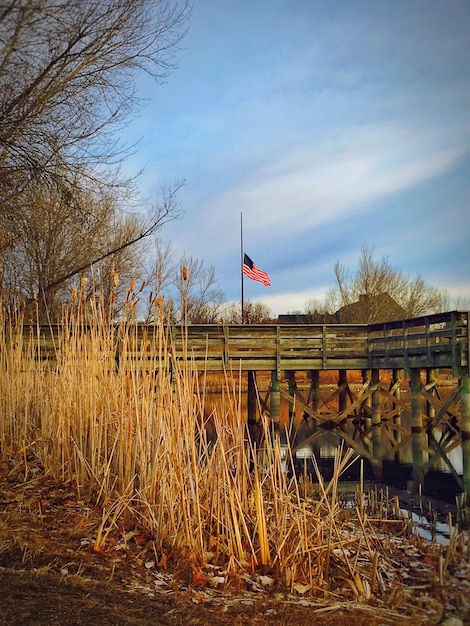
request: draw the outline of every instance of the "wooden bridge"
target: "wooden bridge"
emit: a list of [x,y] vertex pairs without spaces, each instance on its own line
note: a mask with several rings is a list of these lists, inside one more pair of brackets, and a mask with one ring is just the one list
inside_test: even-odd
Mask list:
[[[467,511],[470,504],[470,417],[469,312],[452,311],[418,318],[367,325],[307,324],[170,326],[166,328],[163,346],[161,336],[156,337],[156,326],[142,324],[126,325],[124,338],[118,324],[112,331],[115,353],[107,358],[114,361],[113,367],[134,370],[158,371],[164,360],[167,365],[208,372],[247,372],[248,392],[248,427],[255,440],[260,411],[269,415],[274,426],[278,425],[281,394],[287,396],[292,407],[301,405],[305,417],[320,431],[333,430],[363,457],[368,458],[379,471],[385,455],[396,454],[411,439],[413,464],[413,484],[416,489],[423,485],[427,473],[437,458],[443,459],[466,497]],[[36,359],[54,359],[62,330],[60,326],[41,327],[37,339]],[[338,371],[338,387],[325,403],[320,394],[320,371]],[[459,475],[449,460],[448,451],[456,446],[462,447],[463,475]],[[271,383],[266,396],[262,397],[257,387],[256,372],[271,372]],[[449,372],[453,387],[445,400],[438,389],[441,370]],[[348,371],[360,372],[363,381],[359,391],[354,392],[348,382]],[[307,393],[302,393],[297,385],[296,372],[307,372],[310,383]],[[403,412],[411,414],[411,426],[407,431],[401,422]],[[408,403],[400,394],[408,380],[410,393]],[[81,330],[85,335],[88,331],[85,325]],[[386,372],[387,384],[382,383]],[[287,390],[281,383],[287,381]]]
[[[273,371],[279,376],[282,371],[389,369],[399,368],[408,371],[414,368],[451,368],[456,376],[460,376],[463,371],[468,371],[469,313],[452,312],[407,320],[368,325],[296,325],[202,325],[170,328],[171,342],[175,357],[179,361],[190,361],[196,368],[208,371]],[[140,325],[137,330],[139,341],[147,340],[152,330]]]
[[[110,337],[116,348],[115,357],[116,363],[129,370],[139,369],[150,370],[158,369],[159,362],[170,354],[174,361],[200,371],[222,372],[227,371],[270,371],[280,376],[282,371],[393,369],[402,369],[407,372],[415,368],[450,368],[457,377],[469,371],[468,354],[469,336],[468,313],[455,311],[400,321],[393,321],[370,325],[350,324],[206,325],[170,326],[166,329],[164,356],[156,344],[156,326],[143,324],[125,325],[125,337],[121,334],[120,325],[115,326]],[[32,332],[37,358],[54,361],[62,334],[68,330],[59,324],[25,328],[25,334]],[[91,332],[88,326],[81,325],[81,334],[85,336]]]

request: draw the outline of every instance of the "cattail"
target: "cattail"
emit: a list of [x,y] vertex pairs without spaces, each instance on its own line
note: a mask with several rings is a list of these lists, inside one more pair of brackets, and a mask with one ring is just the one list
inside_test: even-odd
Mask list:
[[164,298],[163,296],[159,296],[155,301],[155,306],[158,310],[159,309],[163,307]]
[[132,280],[126,296],[126,302],[128,302],[131,295],[134,293],[135,289],[135,280]]
[[119,274],[115,271],[113,271],[112,276],[112,283],[114,288],[116,288],[118,284],[119,278]]
[[88,281],[87,277],[83,276],[81,279],[80,284],[82,289],[84,289]]
[[184,281],[187,281],[188,279],[188,269],[186,265],[184,265],[182,269],[182,277]]
[[72,302],[75,303],[77,299],[77,290],[74,286],[74,288],[72,288],[71,294],[72,298]]

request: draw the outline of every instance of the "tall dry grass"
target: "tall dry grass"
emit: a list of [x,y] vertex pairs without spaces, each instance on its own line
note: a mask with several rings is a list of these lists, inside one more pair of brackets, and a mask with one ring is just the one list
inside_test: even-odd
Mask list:
[[[204,376],[196,376],[190,362],[182,368],[173,356],[171,338],[163,319],[154,323],[145,342],[138,343],[129,305],[119,323],[113,323],[99,302],[87,303],[78,295],[73,309],[64,316],[61,332],[46,342],[38,327],[20,318],[0,321],[0,442],[2,459],[14,457],[22,462],[27,476],[33,460],[41,462],[45,471],[60,480],[72,480],[81,498],[93,499],[102,505],[103,521],[95,541],[95,550],[106,549],[109,534],[121,517],[132,516],[153,535],[156,554],[177,553],[194,571],[206,562],[224,566],[227,577],[262,572],[267,585],[271,580],[302,592],[326,589],[332,576],[349,581],[355,595],[367,597],[372,586],[380,587],[377,554],[370,548],[366,534],[370,533],[363,507],[357,509],[359,535],[353,535],[344,525],[356,511],[352,508],[347,516],[338,499],[337,478],[351,461],[351,453],[338,453],[334,479],[326,486],[318,472],[319,489],[314,497],[305,497],[305,483],[285,471],[290,461],[283,457],[279,438],[272,432],[267,419],[263,418],[264,444],[252,471],[249,466],[252,455],[241,410],[240,385],[233,385],[233,373],[225,379],[223,408],[209,417],[217,435],[208,439],[206,428]],[[371,560],[350,560],[351,540],[366,550]],[[40,360],[46,343],[54,359]],[[150,363],[151,372],[138,370],[139,362]]]

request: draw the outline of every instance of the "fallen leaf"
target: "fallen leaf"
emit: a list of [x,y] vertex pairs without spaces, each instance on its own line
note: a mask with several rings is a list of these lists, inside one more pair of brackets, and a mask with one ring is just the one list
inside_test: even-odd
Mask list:
[[146,544],[147,542],[147,538],[145,535],[139,534],[140,535],[136,535],[134,538],[135,543],[139,546],[142,546]]
[[209,582],[209,578],[206,575],[202,570],[195,570],[197,571],[193,571],[192,581],[194,585],[199,586],[204,586]]

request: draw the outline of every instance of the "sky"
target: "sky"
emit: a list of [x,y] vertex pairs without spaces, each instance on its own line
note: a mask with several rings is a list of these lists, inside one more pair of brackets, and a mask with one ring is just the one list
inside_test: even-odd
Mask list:
[[322,300],[335,283],[334,266],[337,261],[354,274],[363,248],[372,249],[377,262],[386,257],[391,265],[412,278],[419,276],[431,286],[446,290],[450,297],[470,298],[470,0],[200,0],[194,0],[189,28],[177,54],[178,66],[160,86],[141,76],[138,82],[139,95],[149,100],[126,130],[126,136],[140,143],[126,166],[131,172],[144,167],[139,184],[144,195],[155,196],[160,188],[185,180],[179,196],[183,216],[166,226],[160,236],[172,242],[177,256],[202,260],[205,267],[213,266],[227,302],[241,300],[241,214],[243,218],[243,248],[257,266],[270,274],[271,287],[244,278],[244,299],[267,304],[273,315],[304,310],[308,300]]

